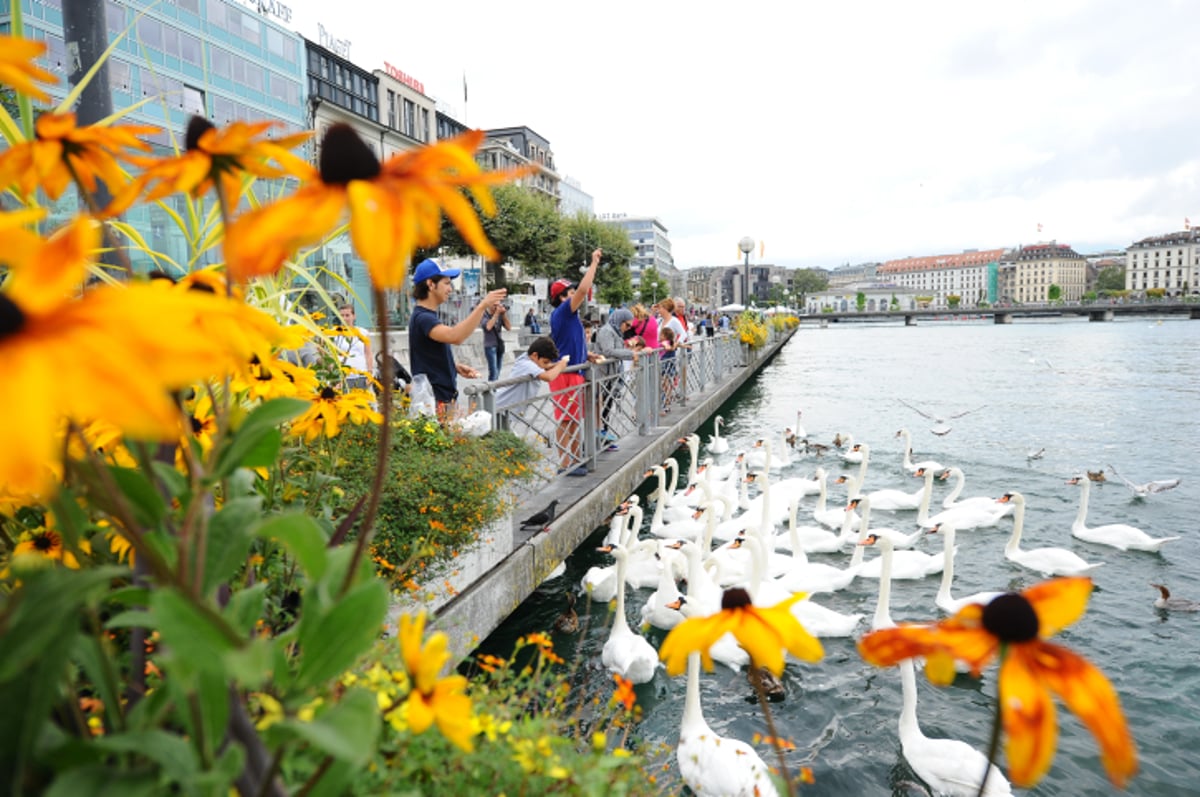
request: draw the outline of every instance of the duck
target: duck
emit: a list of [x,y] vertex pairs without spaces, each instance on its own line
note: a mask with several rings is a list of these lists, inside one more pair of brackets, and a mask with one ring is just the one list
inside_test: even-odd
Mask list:
[[1081,557],[1069,550],[1057,547],[1048,547],[1026,550],[1020,548],[1025,509],[1025,500],[1023,494],[1016,492],[1008,492],[996,500],[1001,503],[1013,503],[1015,507],[1013,530],[1005,549],[1005,557],[1016,564],[1046,576],[1074,576],[1087,574],[1101,567],[1104,563],[1089,563]]
[[842,436],[841,432],[837,432],[831,442],[834,447],[840,449],[853,443],[853,436],[851,435]]
[[782,679],[776,676],[768,668],[759,666],[747,669],[747,680],[756,691],[761,689],[763,696],[770,702],[782,702],[786,696],[786,690]]
[[927,533],[932,534],[941,533],[943,537],[943,566],[941,583],[935,601],[937,607],[949,614],[955,614],[966,606],[976,604],[987,604],[1004,593],[1000,591],[983,591],[958,599],[952,598],[951,591],[954,575],[954,559],[956,528],[952,523],[947,522],[934,527]]
[[913,462],[911,458],[912,457],[911,434],[907,428],[901,428],[896,432],[895,437],[904,439],[904,453],[902,463],[902,467],[905,472],[911,473],[921,468],[926,468],[938,473],[946,469],[946,467],[934,460],[924,460],[917,462]]
[[660,664],[657,651],[645,638],[635,633],[629,626],[625,616],[625,599],[624,590],[629,553],[623,545],[607,546],[617,562],[617,592],[613,626],[603,647],[601,659],[605,667],[635,684],[647,683],[652,680]]
[[681,778],[691,791],[698,797],[727,797],[731,796],[752,797],[778,797],[769,768],[753,748],[741,740],[717,735],[707,724],[703,716],[699,686],[700,654],[695,652],[688,655],[686,696],[676,756]]
[[575,609],[576,599],[576,595],[574,591],[566,592],[567,609],[555,619],[552,626],[553,630],[561,633],[572,634],[576,633],[579,629],[580,621],[577,613]]
[[1166,543],[1179,540],[1180,536],[1153,538],[1140,529],[1126,524],[1110,524],[1088,528],[1086,524],[1090,490],[1090,481],[1081,474],[1069,479],[1065,484],[1081,486],[1080,506],[1072,526],[1072,536],[1087,542],[1106,545],[1125,551],[1133,550],[1151,552],[1158,552]]
[[718,415],[714,419],[714,432],[709,437],[707,444],[707,449],[709,453],[716,454],[721,454],[729,451],[729,441],[721,436],[721,426],[723,422],[722,416]]
[[1156,583],[1149,584],[1160,592],[1160,597],[1154,601],[1155,608],[1164,610],[1188,612],[1195,612],[1200,611],[1200,602],[1193,601],[1181,598],[1172,597],[1168,588],[1164,585]]
[[1096,471],[1086,471],[1086,476],[1088,480],[1095,482],[1106,482],[1107,480],[1103,469]]
[[[910,659],[899,664],[903,699],[898,728],[902,754],[915,774],[928,786],[932,794],[953,797],[1002,797],[1013,794],[1011,784],[999,770],[982,753],[963,741],[945,738],[928,738],[921,730],[917,716],[917,688],[914,664]],[[981,791],[980,780],[986,773],[986,781]]]

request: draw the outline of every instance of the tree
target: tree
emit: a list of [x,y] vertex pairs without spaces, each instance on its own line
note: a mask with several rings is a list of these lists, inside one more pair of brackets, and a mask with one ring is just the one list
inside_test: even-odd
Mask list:
[[1059,301],[1061,299],[1062,291],[1061,286],[1054,284],[1050,284],[1047,290],[1047,297],[1048,301],[1053,302]]
[[608,281],[597,289],[597,296],[601,302],[613,306],[629,304],[635,297],[635,291],[633,286],[630,272],[628,268],[611,268]]
[[859,312],[862,312],[865,308],[867,300],[864,292],[860,291],[856,293],[855,299],[856,307]]
[[793,273],[792,282],[793,290],[799,292],[801,306],[805,304],[807,294],[823,291],[828,288],[828,277],[824,271],[813,269],[800,269]]
[[899,302],[897,296],[892,293],[889,307],[892,310],[899,310]]
[[668,282],[662,278],[655,267],[649,266],[642,271],[639,289],[640,302],[649,305],[670,296],[670,287]]
[[1101,269],[1097,274],[1096,287],[1098,292],[1123,290],[1125,287],[1125,268],[1114,266]]
[[947,306],[951,309],[957,309],[961,303],[961,296],[956,294],[947,294],[946,298]]
[[578,213],[572,217],[566,218],[563,223],[564,237],[567,249],[565,260],[545,276],[556,276],[566,274],[576,280],[581,272],[571,266],[584,267],[590,262],[592,252],[598,247],[604,252],[596,277],[597,296],[607,296],[609,288],[619,297],[625,289],[621,286],[627,285],[632,296],[632,282],[629,268],[635,253],[634,247],[623,230],[582,213]]

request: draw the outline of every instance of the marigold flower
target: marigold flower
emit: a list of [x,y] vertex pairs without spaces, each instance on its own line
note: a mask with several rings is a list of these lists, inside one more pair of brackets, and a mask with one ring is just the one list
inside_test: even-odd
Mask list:
[[20,93],[47,103],[50,98],[43,90],[36,86],[34,82],[49,83],[58,83],[58,77],[37,65],[34,60],[42,55],[47,49],[46,43],[17,37],[0,35],[0,84],[8,85]]
[[348,209],[350,217],[350,235],[356,251],[366,261],[375,288],[392,289],[401,287],[414,250],[438,243],[442,212],[455,224],[467,243],[490,260],[500,257],[485,235],[473,207],[459,189],[467,188],[488,216],[496,211],[489,187],[525,174],[525,170],[483,172],[472,158],[484,135],[480,130],[391,157],[382,164],[349,125],[333,125],[322,142],[319,175],[288,198],[242,215],[226,229],[225,253],[229,270],[237,281],[275,273],[298,249],[318,243],[339,223]]
[[76,114],[47,112],[39,116],[35,124],[35,135],[32,140],[14,143],[0,155],[0,186],[15,185],[23,195],[30,195],[40,186],[51,199],[58,199],[72,181],[72,171],[88,192],[96,191],[98,178],[104,181],[109,190],[116,192],[129,181],[117,158],[126,158],[134,150],[149,151],[151,146],[137,137],[159,132],[157,127],[144,125],[121,125],[76,127]]
[[443,735],[462,750],[473,751],[473,724],[470,698],[465,694],[467,682],[463,676],[437,677],[451,655],[447,650],[448,639],[444,633],[436,632],[422,645],[426,614],[422,611],[415,618],[406,614],[400,616],[398,636],[403,663],[413,686],[406,703],[407,722],[413,733],[423,733],[434,721]]
[[60,434],[64,420],[108,422],[130,437],[163,440],[179,437],[181,415],[171,393],[206,377],[225,374],[249,359],[251,351],[269,349],[279,327],[265,315],[241,303],[203,291],[183,290],[158,280],[80,291],[91,255],[99,245],[99,224],[82,216],[47,240],[0,219],[0,246],[10,270],[0,293],[0,360],[5,366],[6,388],[0,410],[0,438],[6,441],[0,456],[0,481],[8,490],[45,496],[53,488],[53,470],[46,467],[61,454]]
[[144,170],[117,195],[107,209],[109,216],[121,213],[141,196],[147,203],[181,191],[199,197],[219,182],[223,195],[235,205],[244,173],[264,178],[277,178],[289,175],[307,179],[312,176],[312,167],[289,151],[310,137],[312,133],[307,131],[276,139],[266,138],[262,134],[281,123],[236,121],[220,129],[203,117],[193,115],[187,127],[183,153],[165,158],[130,156],[126,160]]
[[660,654],[669,675],[680,675],[686,668],[688,654],[699,651],[704,669],[711,672],[713,665],[709,650],[725,633],[732,633],[751,658],[754,665],[765,667],[776,675],[781,675],[784,667],[783,649],[804,660],[817,661],[823,657],[823,649],[819,641],[808,633],[789,610],[793,604],[806,597],[804,593],[798,593],[772,607],[755,607],[745,589],[736,588],[725,591],[720,612],[710,616],[688,618],[672,629],[662,643]]
[[626,679],[618,674],[614,674],[613,677],[617,686],[611,701],[614,704],[619,703],[623,705],[626,711],[632,710],[636,702],[636,695],[634,691],[632,681]]
[[1022,788],[1035,785],[1050,767],[1057,743],[1057,720],[1051,693],[1057,694],[1093,734],[1100,746],[1101,758],[1110,779],[1122,788],[1138,767],[1136,750],[1114,688],[1100,670],[1079,655],[1063,647],[1042,641],[1082,617],[1093,586],[1090,578],[1059,578],[1033,586],[1021,593],[1007,593],[986,604],[970,605],[937,624],[904,625],[867,634],[858,644],[864,659],[875,666],[892,666],[905,659],[927,656],[927,672],[933,681],[946,684],[953,676],[952,660],[964,661],[976,675],[998,655],[1001,660],[998,694],[1011,780]]

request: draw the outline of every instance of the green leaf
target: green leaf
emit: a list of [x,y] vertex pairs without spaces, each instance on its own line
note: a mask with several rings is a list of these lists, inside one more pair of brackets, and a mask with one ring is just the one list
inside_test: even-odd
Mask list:
[[98,748],[117,753],[125,753],[145,758],[158,764],[164,774],[173,780],[183,780],[198,769],[198,762],[192,745],[182,737],[157,729],[151,729],[104,735],[93,742]]
[[116,668],[112,662],[104,662],[109,654],[101,640],[92,635],[80,635],[72,651],[72,659],[78,663],[103,705],[110,724],[116,723],[122,695],[118,691],[121,685],[114,674]]
[[231,626],[240,633],[248,636],[254,627],[255,621],[263,616],[266,602],[266,590],[268,586],[266,582],[259,582],[253,586],[233,593],[228,604],[222,612]]
[[[356,778],[360,776],[360,768],[345,761],[337,761],[331,765],[308,793],[308,797],[341,797],[346,794],[354,792],[350,787]],[[393,791],[390,797],[419,797],[420,791],[397,793]]]
[[300,664],[297,676],[297,685],[303,687],[320,684],[348,669],[369,647],[378,637],[387,612],[387,589],[381,581],[372,580],[353,589],[324,614],[313,617],[314,609],[311,605],[305,606],[299,630]]
[[291,513],[271,517],[254,531],[259,538],[278,540],[294,556],[311,580],[316,581],[322,577],[327,566],[327,540],[320,527],[311,517],[301,513]]
[[367,690],[355,689],[347,692],[338,703],[326,710],[309,722],[304,722],[297,719],[289,719],[282,723],[290,731],[329,755],[358,767],[364,766],[374,752],[380,728],[380,717],[375,697]]
[[208,524],[203,593],[208,596],[215,587],[227,581],[247,559],[253,540],[250,529],[261,515],[261,498],[248,496],[230,499],[211,518]]
[[272,679],[273,668],[276,663],[276,650],[281,644],[275,639],[254,638],[244,647],[226,654],[224,659],[228,675],[240,686],[247,689],[258,689]]
[[159,779],[152,774],[143,772],[135,773],[121,772],[112,767],[104,766],[73,769],[61,774],[45,793],[45,797],[153,797],[163,792]]
[[226,448],[219,453],[211,478],[214,481],[222,479],[237,468],[245,465],[248,458],[261,457],[263,440],[271,436],[272,432],[278,433],[278,426],[304,411],[309,405],[308,401],[286,398],[279,398],[265,402],[251,412],[239,429],[235,432]]
[[282,433],[277,427],[269,430],[245,453],[240,464],[244,468],[251,468],[268,467],[274,464],[282,444]]
[[163,589],[155,592],[151,599],[151,607],[157,627],[173,661],[187,666],[194,671],[205,672],[220,672],[222,668],[221,657],[236,648],[235,642],[226,635],[213,618],[202,611],[175,589]]
[[186,477],[176,469],[173,463],[160,462],[156,460],[150,463],[155,478],[164,485],[172,498],[179,499],[181,503],[186,504],[190,495],[190,488]]
[[154,627],[155,619],[150,612],[141,608],[121,612],[111,617],[105,622],[104,627],[110,630],[120,628],[145,628],[150,629]]
[[142,472],[134,469],[110,466],[109,470],[121,491],[128,500],[133,510],[134,518],[141,527],[154,528],[160,524],[166,512],[166,504],[161,494]]
[[195,681],[194,694],[202,726],[201,733],[196,735],[203,737],[206,752],[210,758],[220,746],[225,738],[230,710],[230,696],[229,687],[225,674],[211,673],[200,673]]

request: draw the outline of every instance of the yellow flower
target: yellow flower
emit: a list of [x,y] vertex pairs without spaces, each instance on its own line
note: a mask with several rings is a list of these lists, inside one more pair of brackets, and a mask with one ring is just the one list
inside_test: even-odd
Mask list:
[[1112,683],[1096,667],[1076,653],[1043,640],[1079,619],[1085,610],[1092,587],[1091,579],[1076,577],[1043,582],[1020,593],[1006,593],[985,605],[973,604],[937,624],[905,625],[868,634],[858,644],[865,661],[878,666],[890,666],[909,658],[925,655],[931,680],[944,683],[953,677],[952,659],[965,661],[976,675],[997,656],[1001,658],[998,693],[1011,780],[1023,789],[1035,785],[1051,766],[1057,742],[1057,717],[1050,693],[1057,694],[1094,735],[1100,747],[1102,761],[1111,780],[1121,788],[1137,770],[1137,753]]
[[255,693],[262,713],[254,726],[259,730],[264,730],[285,719],[283,707],[277,699],[266,693]]
[[220,182],[222,192],[231,205],[236,205],[243,173],[265,178],[276,178],[288,175],[305,178],[312,174],[311,166],[288,151],[312,136],[308,131],[276,139],[261,137],[265,132],[281,123],[236,121],[220,130],[203,117],[193,115],[187,127],[184,153],[166,158],[131,156],[127,160],[143,170],[109,205],[106,212],[111,215],[122,213],[145,191],[144,201],[154,201],[174,193],[185,192],[195,196],[203,195],[216,183]]
[[46,43],[16,37],[0,35],[0,83],[10,86],[20,93],[45,102],[49,101],[49,96],[36,85],[34,81],[44,83],[58,83],[56,76],[35,64],[34,59],[41,56],[47,49]]
[[462,750],[469,752],[473,750],[473,731],[471,700],[465,693],[467,682],[463,676],[455,675],[443,678],[437,676],[449,658],[446,635],[440,631],[432,634],[426,643],[422,644],[425,616],[424,611],[414,618],[407,614],[400,617],[398,635],[402,659],[413,687],[406,702],[407,723],[414,733],[423,733],[434,721],[443,735]]
[[708,617],[695,617],[686,619],[669,632],[660,649],[660,657],[665,663],[668,675],[679,675],[686,669],[687,657],[691,652],[699,652],[705,669],[711,671],[713,665],[709,650],[725,633],[732,633],[740,644],[749,654],[754,665],[765,667],[777,676],[782,674],[784,664],[783,649],[804,660],[817,661],[823,657],[823,649],[819,641],[810,635],[790,612],[790,606],[807,596],[799,593],[771,607],[757,607],[752,604],[749,595],[743,588],[725,590],[720,611]]
[[[64,549],[61,534],[52,528],[52,521],[47,517],[47,527],[39,528],[22,536],[13,551],[14,558],[24,555],[32,555],[59,562],[71,569],[79,569],[80,565],[75,556],[69,551]],[[80,549],[90,553],[90,547],[86,540],[80,540]]]
[[16,186],[22,195],[30,195],[40,186],[51,199],[58,199],[72,181],[72,170],[87,191],[95,193],[99,177],[111,191],[119,191],[129,180],[116,159],[127,157],[130,150],[149,151],[151,146],[138,138],[158,132],[158,127],[142,125],[125,125],[76,127],[76,114],[47,112],[39,116],[35,124],[35,136],[32,140],[14,143],[0,155],[0,186]]
[[10,270],[0,294],[0,362],[4,363],[6,388],[0,408],[0,482],[10,491],[45,495],[53,489],[53,470],[46,467],[60,455],[59,433],[66,418],[78,422],[105,421],[133,438],[164,440],[179,437],[181,414],[170,393],[205,377],[227,373],[258,349],[268,349],[279,327],[262,313],[220,295],[168,285],[159,280],[80,290],[90,258],[100,242],[97,222],[81,216],[47,241],[0,216],[0,246]]
[[322,387],[319,392],[309,398],[314,402],[304,413],[292,421],[291,428],[293,434],[304,437],[310,443],[318,437],[323,435],[328,438],[336,437],[340,432],[341,424],[347,421],[359,425],[367,422],[382,423],[382,416],[371,406],[375,397],[367,390],[353,390],[342,393],[331,387]]
[[500,256],[487,240],[476,213],[461,189],[468,188],[486,215],[496,212],[489,186],[505,182],[527,172],[522,170],[483,172],[472,157],[483,138],[483,131],[475,131],[406,153],[396,154],[382,165],[350,125],[332,125],[322,142],[319,174],[288,198],[242,215],[227,229],[225,251],[229,270],[237,281],[275,273],[297,249],[319,243],[340,221],[348,209],[351,239],[357,252],[366,262],[375,288],[395,289],[401,287],[414,250],[435,245],[440,238],[440,221],[443,212],[459,230],[467,244],[491,260]]

